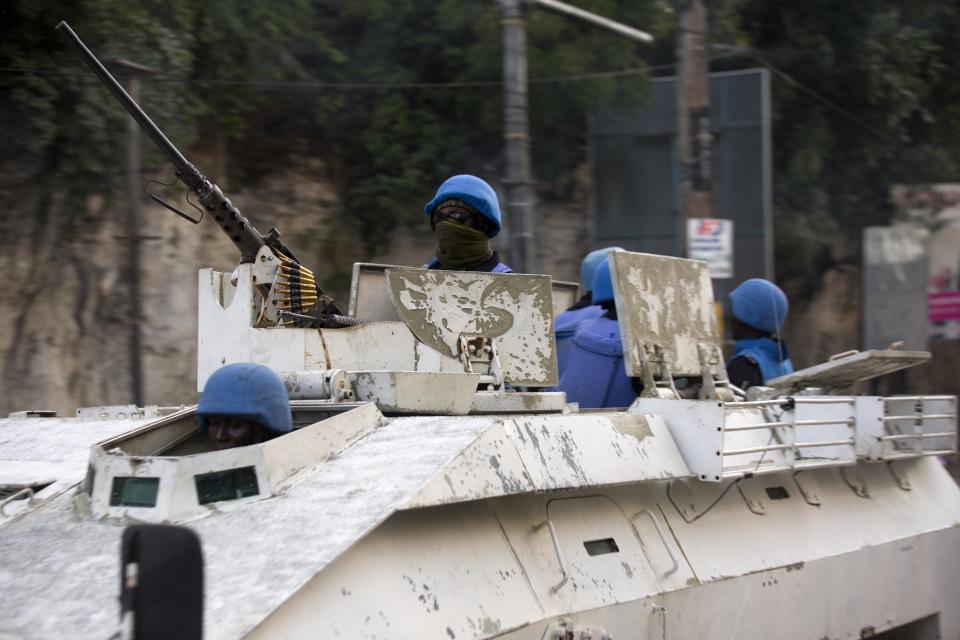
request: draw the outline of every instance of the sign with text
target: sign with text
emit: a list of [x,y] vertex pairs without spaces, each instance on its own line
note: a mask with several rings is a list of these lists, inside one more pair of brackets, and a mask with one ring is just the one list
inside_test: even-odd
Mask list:
[[708,218],[690,218],[687,222],[687,255],[689,259],[702,260],[708,264],[710,275],[712,279],[733,278],[734,255],[733,250],[733,221],[728,219]]
[[932,323],[940,323],[952,321],[960,321],[960,291],[942,291],[929,294],[929,318]]

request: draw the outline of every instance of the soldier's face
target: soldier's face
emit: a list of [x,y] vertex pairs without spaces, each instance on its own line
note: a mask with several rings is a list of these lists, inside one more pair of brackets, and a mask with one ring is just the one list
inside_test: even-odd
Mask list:
[[263,427],[244,419],[235,417],[217,416],[212,416],[207,419],[208,428],[207,433],[209,442],[214,450],[220,450],[249,445],[260,441]]
[[453,220],[461,223],[468,227],[486,232],[485,226],[482,217],[478,213],[468,210],[463,207],[449,205],[445,206],[441,206],[430,216],[431,226],[435,229],[437,223],[446,219]]

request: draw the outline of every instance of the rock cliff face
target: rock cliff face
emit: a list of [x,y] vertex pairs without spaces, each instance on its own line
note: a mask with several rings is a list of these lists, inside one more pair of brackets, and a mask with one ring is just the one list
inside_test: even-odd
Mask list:
[[[129,310],[123,200],[110,205],[101,199],[90,199],[85,211],[70,212],[77,224],[53,223],[68,219],[57,196],[34,186],[0,193],[4,213],[0,222],[5,248],[0,257],[5,286],[0,289],[0,416],[15,410],[48,408],[70,416],[78,406],[132,403],[129,340],[132,319]],[[211,220],[194,226],[145,201],[140,212],[143,228],[139,251],[141,264],[143,386],[146,403],[165,405],[191,404],[196,401],[197,270],[207,267],[228,271],[235,266],[239,253]],[[427,224],[398,229],[388,252],[365,256],[361,237],[344,224],[335,190],[322,178],[323,166],[305,165],[292,172],[266,179],[254,189],[221,183],[224,189],[263,234],[276,225],[288,245],[316,273],[324,288],[346,307],[352,263],[359,260],[404,265],[422,265],[433,253],[433,240]],[[794,300],[784,333],[798,367],[814,365],[835,353],[858,347],[860,327],[860,269],[847,267],[823,274],[823,286],[811,301]],[[579,260],[589,248],[588,193],[585,172],[563,204],[540,202],[537,207],[538,270],[561,280],[578,280]],[[958,340],[933,344],[934,361],[910,372],[905,381],[910,392],[960,393],[955,368]],[[496,239],[507,263],[506,238]],[[424,185],[424,201],[429,198],[435,185]]]
[[[0,291],[0,414],[25,409],[54,409],[71,416],[77,407],[133,402],[128,338],[133,318],[129,315],[123,200],[109,207],[102,199],[91,199],[78,219],[97,219],[97,225],[76,225],[68,229],[51,221],[64,219],[55,195],[36,189],[4,194],[5,212],[0,224],[7,244],[0,258],[6,285]],[[207,267],[231,271],[240,255],[212,220],[194,226],[144,199],[140,214],[144,237],[140,241],[142,315],[141,319],[144,399],[147,404],[178,405],[196,402],[197,270]],[[220,183],[234,202],[263,234],[276,225],[285,241],[345,309],[352,263],[358,260],[419,266],[433,255],[433,239],[427,226],[399,230],[388,253],[365,257],[361,238],[343,225],[335,190],[320,178],[322,167],[306,166],[265,180],[254,189]],[[563,206],[542,206],[538,224],[541,235],[540,270],[559,279],[575,280],[588,241],[585,200],[579,195]],[[424,185],[425,201],[435,185]]]
[[822,282],[817,294],[810,300],[800,300],[794,292],[800,287],[790,287],[788,282],[784,287],[791,304],[789,315],[783,327],[785,339],[790,348],[792,360],[797,368],[809,367],[824,361],[832,355],[860,347],[860,329],[862,324],[860,287],[861,283],[861,271],[858,267],[842,266],[821,274]]

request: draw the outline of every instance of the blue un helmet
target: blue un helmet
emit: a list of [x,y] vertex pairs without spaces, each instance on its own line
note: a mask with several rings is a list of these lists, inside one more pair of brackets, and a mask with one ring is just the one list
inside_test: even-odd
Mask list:
[[592,290],[593,277],[599,264],[603,261],[610,252],[620,250],[624,250],[620,247],[607,247],[592,251],[585,256],[582,261],[580,271],[580,278],[581,286],[586,290]]
[[610,268],[609,259],[603,259],[597,266],[593,277],[591,290],[592,294],[592,301],[594,305],[615,300],[614,296]]
[[201,396],[197,411],[197,420],[200,430],[206,430],[209,416],[223,416],[241,418],[254,422],[267,430],[279,433],[286,433],[292,431],[292,418],[287,391],[282,381],[272,370],[262,365],[251,363],[233,363],[220,368],[209,377]]
[[787,297],[780,288],[768,280],[757,278],[752,278],[743,282],[730,293],[732,316],[744,324],[756,329],[770,333],[777,332],[787,316],[789,308]]
[[490,229],[487,234],[491,239],[501,231],[501,214],[496,193],[487,182],[473,175],[463,174],[453,176],[444,181],[431,201],[426,204],[424,210],[428,219],[437,207],[444,202],[450,200],[459,200],[467,204],[487,219],[490,224]]

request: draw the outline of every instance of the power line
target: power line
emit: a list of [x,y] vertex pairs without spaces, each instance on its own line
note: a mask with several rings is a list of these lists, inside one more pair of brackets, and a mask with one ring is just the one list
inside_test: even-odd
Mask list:
[[[360,90],[444,89],[449,88],[494,87],[503,85],[502,80],[457,81],[445,82],[345,82],[252,80],[202,79],[180,78],[165,76],[152,76],[148,78],[142,78],[142,82],[161,82],[185,84],[217,86],[246,86],[264,88],[290,88],[313,89]],[[573,74],[530,78],[530,84],[548,84],[643,75],[653,72],[676,68],[676,62],[666,64]],[[96,79],[91,73],[19,67],[0,67],[0,72],[32,75],[78,77],[88,79]]]
[[[243,86],[267,89],[322,89],[348,91],[416,90],[497,87],[502,86],[502,80],[457,81],[443,82],[345,82],[252,80],[202,79],[180,78],[165,76],[152,76],[141,80],[145,82],[159,82],[206,86]],[[878,137],[896,146],[901,143],[814,90],[752,51],[744,49],[739,50],[712,57],[708,61],[712,61],[742,55],[748,57],[839,114]],[[535,77],[528,80],[531,85],[557,84],[598,79],[628,77],[675,69],[680,65],[676,62],[656,65],[554,76]],[[0,73],[71,77],[95,80],[94,74],[59,70],[2,66]]]
[[[446,82],[345,82],[250,80],[204,79],[178,78],[166,76],[152,76],[141,80],[145,82],[160,82],[207,86],[243,86],[270,89],[320,89],[354,91],[445,89],[492,87],[502,86],[502,80],[454,81]],[[755,61],[832,110],[878,137],[894,145],[901,143],[785,72],[751,50],[740,49],[733,52],[711,57],[710,61],[743,55]],[[562,75],[529,78],[528,83],[542,85],[584,81],[596,79],[628,77],[675,69],[680,65],[676,62],[656,65]],[[29,75],[72,77],[95,79],[93,74],[77,71],[1,66],[0,73],[15,73]]]
[[765,67],[794,86],[844,117],[880,138],[894,145],[899,145],[901,143],[868,123],[851,112],[845,109],[801,82],[786,72],[778,68],[765,59],[750,50],[740,50],[743,54]]
[[[142,79],[146,82],[159,82],[185,84],[229,86],[250,86],[268,88],[309,88],[332,89],[393,89],[416,88],[452,88],[500,85],[501,81],[462,81],[441,83],[437,82],[411,82],[365,83],[361,82],[347,83],[312,81],[241,80],[190,78],[181,78],[157,75]],[[76,77],[88,79],[97,79],[92,73],[17,67],[0,67],[0,72],[34,75]],[[116,77],[124,77],[122,73]]]

